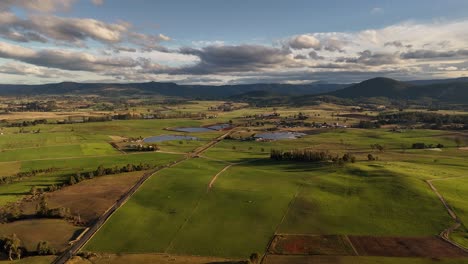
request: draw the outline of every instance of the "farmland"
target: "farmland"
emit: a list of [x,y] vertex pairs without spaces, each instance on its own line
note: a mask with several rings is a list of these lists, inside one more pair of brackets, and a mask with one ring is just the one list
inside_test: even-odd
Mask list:
[[[468,137],[465,131],[422,129],[395,129],[391,127],[367,129],[352,127],[361,120],[347,107],[329,104],[299,108],[282,107],[270,108],[249,107],[242,103],[233,111],[213,113],[209,108],[223,103],[219,101],[195,101],[162,108],[165,114],[207,113],[214,116],[206,119],[192,118],[139,119],[61,124],[50,122],[34,126],[27,134],[14,127],[4,127],[0,142],[0,177],[35,173],[0,186],[0,205],[8,209],[13,205],[21,210],[19,219],[0,224],[0,235],[8,236],[15,233],[28,251],[34,252],[37,242],[46,241],[59,252],[63,251],[88,228],[97,223],[97,232],[85,236],[84,245],[78,248],[80,257],[76,257],[69,263],[104,263],[111,258],[114,263],[141,262],[180,263],[235,262],[244,260],[255,252],[267,263],[302,263],[307,260],[322,263],[391,263],[396,259],[402,263],[431,263],[427,256],[440,259],[440,263],[463,263],[464,252],[438,237],[440,233],[456,223],[427,182],[431,181],[462,222],[461,226],[449,234],[449,239],[461,246],[468,246],[468,234],[464,224],[468,216],[464,193],[468,192],[466,177],[468,151],[464,150]],[[271,150],[299,150],[328,153],[332,157],[326,162],[311,162],[270,159]],[[158,142],[156,151],[128,151],[128,145],[144,145],[141,139],[161,135],[195,136],[197,140],[177,140]],[[254,135],[278,131],[293,131],[305,134],[297,139],[271,140],[255,140]],[[199,128],[231,122],[234,126],[225,131],[177,132],[176,128]],[[59,218],[38,217],[36,212],[45,202],[49,212],[63,212]],[[309,116],[301,125],[285,126],[284,121],[296,118],[300,114]],[[349,115],[346,126],[317,127],[316,123],[344,123],[343,115]],[[424,248],[436,248],[439,255],[423,255],[418,245]],[[331,160],[346,154],[352,155],[354,161]],[[384,248],[373,248],[369,245],[379,240]],[[412,146],[421,142],[431,147],[419,149]],[[398,244],[404,244],[410,251],[400,251]],[[138,186],[134,194],[127,195],[134,186]],[[365,120],[376,114],[368,111]],[[262,117],[275,112],[273,119]],[[146,108],[134,108],[145,113]],[[24,264],[34,257],[26,257]],[[107,218],[100,219],[111,210]],[[56,232],[49,231],[56,226]]]

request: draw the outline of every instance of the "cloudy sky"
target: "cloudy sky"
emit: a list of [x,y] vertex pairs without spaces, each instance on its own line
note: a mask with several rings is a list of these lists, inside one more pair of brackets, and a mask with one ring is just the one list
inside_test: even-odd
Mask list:
[[325,1],[293,0],[113,0],[0,0],[0,83],[45,83],[67,81],[92,82],[121,82],[172,81],[181,84],[222,84],[266,82],[303,83],[322,81],[343,83],[359,81],[376,76],[383,76],[404,80],[468,76],[468,0],[394,0],[390,1],[364,0],[329,0]]

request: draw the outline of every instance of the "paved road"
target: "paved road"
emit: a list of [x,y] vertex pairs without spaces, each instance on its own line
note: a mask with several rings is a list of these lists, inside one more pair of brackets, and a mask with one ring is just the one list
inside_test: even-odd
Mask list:
[[180,160],[176,161],[144,174],[140,180],[128,191],[111,207],[102,215],[96,221],[81,237],[81,238],[74,243],[63,253],[55,259],[52,263],[55,264],[64,264],[74,256],[93,236],[105,223],[117,209],[121,207],[125,202],[129,200],[132,195],[142,186],[144,182],[150,178],[153,174],[163,169],[172,167],[184,161],[193,157],[196,157],[216,144],[222,140],[227,136],[233,132],[233,130],[231,130],[219,137],[211,141],[205,145],[188,154],[187,156]]

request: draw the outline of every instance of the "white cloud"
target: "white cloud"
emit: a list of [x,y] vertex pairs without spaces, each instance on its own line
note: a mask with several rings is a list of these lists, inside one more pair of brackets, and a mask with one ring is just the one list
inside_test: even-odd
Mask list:
[[370,13],[373,15],[377,15],[382,14],[384,13],[384,9],[379,7],[375,7],[371,9]]
[[300,50],[301,49],[315,49],[317,50],[321,48],[321,44],[319,40],[315,37],[312,35],[300,35],[293,37],[289,42],[289,46],[294,49]]

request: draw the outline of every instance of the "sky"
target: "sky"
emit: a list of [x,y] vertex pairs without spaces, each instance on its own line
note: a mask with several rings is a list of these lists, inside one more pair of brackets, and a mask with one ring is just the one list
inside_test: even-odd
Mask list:
[[88,82],[144,82],[148,81],[214,85],[252,83],[309,83],[318,81],[334,83],[351,83],[379,76],[405,80],[468,77],[468,0],[394,0],[390,1],[364,0],[315,0],[165,0],[0,0],[0,83],[25,84],[51,83],[65,81]]

